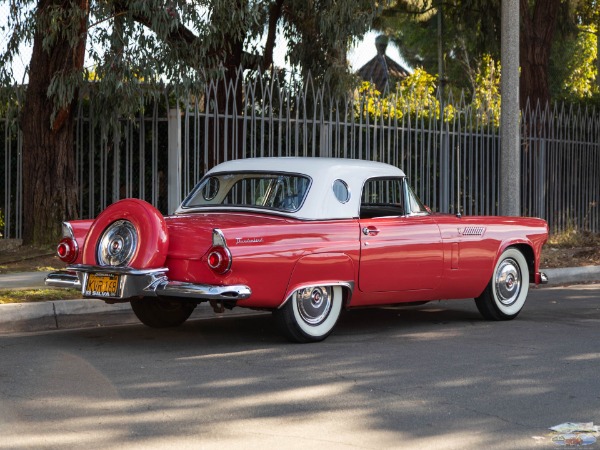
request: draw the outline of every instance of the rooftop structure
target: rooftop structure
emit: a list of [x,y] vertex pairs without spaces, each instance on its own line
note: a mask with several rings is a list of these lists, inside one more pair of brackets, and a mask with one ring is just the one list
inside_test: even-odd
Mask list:
[[409,71],[404,67],[386,55],[386,51],[388,43],[388,37],[381,35],[376,38],[375,44],[377,51],[377,55],[359,69],[357,73],[364,81],[368,81],[374,83],[378,91],[383,92],[395,89],[395,83],[401,80],[409,75]]

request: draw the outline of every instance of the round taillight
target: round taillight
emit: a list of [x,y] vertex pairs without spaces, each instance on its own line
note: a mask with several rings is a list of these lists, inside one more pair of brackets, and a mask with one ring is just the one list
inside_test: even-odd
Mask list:
[[209,252],[207,258],[207,262],[209,267],[215,272],[219,274],[223,274],[229,271],[232,262],[231,255],[229,251],[226,247],[220,246],[214,246]]
[[77,259],[78,253],[78,248],[77,244],[75,240],[71,238],[63,238],[59,243],[57,247],[57,254],[60,259],[64,262],[68,264],[73,263]]

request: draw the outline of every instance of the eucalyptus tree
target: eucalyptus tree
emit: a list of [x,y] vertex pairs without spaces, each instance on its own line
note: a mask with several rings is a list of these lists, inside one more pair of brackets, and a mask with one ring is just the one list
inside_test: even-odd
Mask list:
[[[378,9],[376,0],[43,0],[8,0],[9,14],[2,28],[11,36],[0,56],[0,84],[9,86],[15,83],[10,64],[24,41],[34,46],[28,70],[29,81],[19,123],[23,132],[24,236],[25,243],[40,244],[55,242],[63,219],[77,217],[76,185],[73,134],[76,101],[82,88],[91,84],[103,110],[127,114],[137,110],[147,95],[158,94],[158,89],[167,84],[174,95],[183,96],[218,72],[225,80],[232,77],[240,70],[268,70],[273,68],[273,53],[279,35],[287,40],[288,63],[306,74],[310,71],[316,79],[328,82],[333,89],[342,89],[348,78],[346,52],[353,39],[361,36],[369,27]],[[218,108],[223,107],[226,87],[221,83]],[[239,102],[242,93],[236,89],[234,99]]]
[[[491,56],[495,61],[499,60],[501,23],[500,18],[501,0],[392,0],[375,20],[374,26],[389,35],[398,46],[404,57],[414,66],[423,66],[429,73],[439,73],[440,60],[449,85],[461,89],[476,90],[476,75],[485,55]],[[582,25],[594,25],[597,37],[600,12],[598,0],[520,0],[521,31],[520,35],[521,105],[525,105],[526,101],[545,103],[561,89],[550,89],[569,80],[573,75],[563,70],[574,61],[567,61],[571,53],[559,55],[552,51],[554,47],[564,48],[565,41],[572,46],[579,37],[580,32],[589,32],[590,28],[581,28]],[[553,63],[552,58],[561,62]]]
[[422,67],[429,73],[439,73],[441,67],[446,81],[450,87],[469,90],[475,92],[478,69],[484,54],[490,55],[495,60],[499,59],[500,51],[499,33],[500,27],[500,0],[464,0],[452,1],[430,0],[391,0],[375,20],[374,27],[389,35],[409,64]]
[[600,0],[588,0],[586,1],[582,1],[578,3],[576,11],[578,25],[585,27],[587,31],[591,30],[595,31],[596,43],[596,47],[595,51],[596,55],[596,88],[599,93],[600,91]]

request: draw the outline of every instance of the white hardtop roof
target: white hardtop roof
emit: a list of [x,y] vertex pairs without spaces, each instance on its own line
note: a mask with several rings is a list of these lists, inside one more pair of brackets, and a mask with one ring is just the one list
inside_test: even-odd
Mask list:
[[243,171],[271,171],[304,174],[313,177],[323,176],[327,173],[332,173],[336,175],[341,172],[346,173],[351,173],[355,176],[362,175],[364,179],[375,177],[389,176],[400,177],[405,176],[404,172],[395,166],[378,162],[356,159],[313,157],[265,157],[261,158],[251,158],[234,160],[222,163],[209,170],[207,174],[218,172]]
[[[239,172],[274,172],[298,174],[305,175],[311,178],[312,182],[306,198],[299,210],[292,213],[277,213],[281,215],[309,220],[316,220],[350,218],[357,217],[359,213],[362,189],[365,181],[372,178],[389,177],[405,177],[404,172],[395,166],[378,162],[354,159],[311,157],[266,157],[264,158],[250,158],[230,161],[219,164],[207,172],[205,177],[216,173]],[[350,197],[347,202],[341,203],[334,194],[333,189],[334,181],[340,179],[348,186]],[[183,208],[176,212],[184,212]]]

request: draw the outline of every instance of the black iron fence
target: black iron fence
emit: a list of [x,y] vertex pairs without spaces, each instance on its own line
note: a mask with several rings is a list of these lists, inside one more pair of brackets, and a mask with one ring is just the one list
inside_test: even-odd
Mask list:
[[[382,98],[358,90],[343,98],[331,98],[327,89],[310,83],[294,87],[263,77],[208,82],[205,91],[188,96],[188,100],[175,106],[166,93],[160,101],[149,101],[144,111],[134,119],[112,121],[113,127],[95,117],[88,98],[82,101],[79,110],[75,140],[78,175],[80,217],[93,217],[108,205],[121,198],[134,197],[145,199],[169,214],[209,168],[222,160],[266,156],[295,156],[357,158],[386,162],[404,169],[421,200],[435,211],[458,212],[469,215],[493,215],[498,214],[500,133],[494,112],[479,110],[465,100],[444,99],[444,103],[434,96],[412,99],[392,95]],[[600,232],[600,113],[563,106],[542,108],[526,108],[521,115],[522,176],[522,214],[547,219],[553,233],[572,228]],[[0,209],[4,217],[3,237],[20,237],[23,207],[22,200],[21,137],[9,110],[0,121]]]

